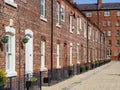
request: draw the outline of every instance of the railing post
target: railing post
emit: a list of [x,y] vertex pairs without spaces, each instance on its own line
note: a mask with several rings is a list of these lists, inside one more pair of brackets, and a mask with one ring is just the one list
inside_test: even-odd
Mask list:
[[40,70],[40,78],[39,76],[40,80],[40,90],[42,90],[41,85],[42,87],[42,80],[41,82],[42,78],[42,75]]
[[12,77],[8,78],[10,79],[10,90],[12,90]]

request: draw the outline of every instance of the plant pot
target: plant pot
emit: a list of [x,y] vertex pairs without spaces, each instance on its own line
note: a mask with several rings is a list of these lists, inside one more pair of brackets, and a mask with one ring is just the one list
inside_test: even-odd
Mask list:
[[27,88],[31,86],[31,81],[26,81],[26,86]]

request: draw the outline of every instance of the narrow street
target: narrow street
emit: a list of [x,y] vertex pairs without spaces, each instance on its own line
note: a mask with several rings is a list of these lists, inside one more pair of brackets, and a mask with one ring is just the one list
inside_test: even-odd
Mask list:
[[78,75],[75,76],[58,84],[48,87],[44,87],[41,89],[46,90],[120,90],[120,62],[118,61],[113,61],[107,64],[97,68],[89,71],[85,73]]

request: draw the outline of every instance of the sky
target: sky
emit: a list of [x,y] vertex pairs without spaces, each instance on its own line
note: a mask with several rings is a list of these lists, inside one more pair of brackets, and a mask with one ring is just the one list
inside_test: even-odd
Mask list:
[[[73,0],[77,3],[81,3],[79,4],[88,3],[97,3],[97,0]],[[120,2],[120,0],[102,0],[103,3],[110,2]]]

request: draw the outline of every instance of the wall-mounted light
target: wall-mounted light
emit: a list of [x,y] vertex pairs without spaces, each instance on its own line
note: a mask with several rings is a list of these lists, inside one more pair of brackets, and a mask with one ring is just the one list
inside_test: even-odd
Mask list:
[[13,27],[13,19],[10,19],[9,22],[9,26],[12,27]]

